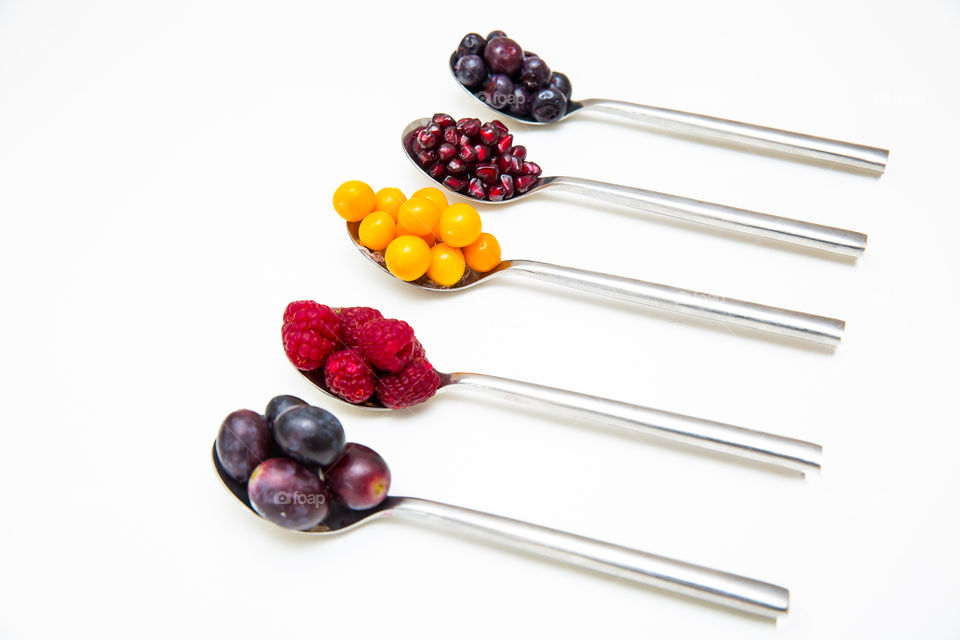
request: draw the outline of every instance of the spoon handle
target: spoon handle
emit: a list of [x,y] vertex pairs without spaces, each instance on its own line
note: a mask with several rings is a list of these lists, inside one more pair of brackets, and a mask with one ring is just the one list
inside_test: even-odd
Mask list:
[[842,337],[845,324],[842,320],[773,307],[634,279],[528,260],[504,261],[498,274],[513,272],[552,283],[595,294],[675,312],[679,312],[832,346],[838,345]]
[[703,137],[772,150],[791,155],[859,169],[878,175],[884,172],[889,154],[888,150],[787,131],[783,130],[681,111],[607,99],[589,99],[581,101],[582,108],[630,118],[663,130]]
[[493,541],[560,561],[621,578],[683,594],[770,618],[787,613],[789,604],[789,591],[779,586],[745,577],[529,523],[491,514],[418,498],[396,497],[385,515],[405,515],[440,523]]
[[822,450],[820,445],[796,439],[599,397],[527,382],[474,373],[450,373],[446,382],[448,386],[463,387],[493,394],[509,400],[548,406],[580,419],[614,425],[637,433],[658,437],[802,472],[819,470]]
[[804,246],[839,254],[856,257],[865,252],[867,236],[863,233],[687,198],[679,196],[581,178],[559,176],[544,178],[544,186],[568,191],[610,203],[629,207],[655,214]]

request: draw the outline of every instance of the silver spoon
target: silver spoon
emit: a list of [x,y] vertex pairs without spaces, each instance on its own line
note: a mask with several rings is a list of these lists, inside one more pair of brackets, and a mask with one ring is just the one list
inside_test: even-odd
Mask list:
[[[779,308],[633,279],[529,260],[503,260],[499,266],[481,275],[468,269],[462,281],[449,287],[437,285],[426,277],[405,283],[424,290],[448,292],[466,289],[504,274],[513,273],[599,295],[670,311],[683,313],[835,347],[842,339],[845,324],[842,320]],[[354,244],[364,256],[376,264],[393,278],[397,279],[386,267],[382,254],[371,251],[361,244],[358,237],[359,222],[347,222],[347,230]]]
[[[444,373],[438,371],[441,391],[452,389],[472,390],[521,403],[548,407],[567,417],[620,427],[635,433],[657,437],[709,450],[753,460],[803,473],[820,470],[823,447],[810,442],[618,401],[532,383],[476,373]],[[339,402],[373,411],[391,411],[377,400],[370,400],[356,405],[348,403],[327,388],[322,371],[298,371],[317,389]]]
[[[867,236],[862,233],[711,203],[663,193],[587,179],[563,176],[542,176],[535,186],[523,193],[501,201],[478,200],[467,193],[456,192],[458,196],[485,204],[502,204],[523,199],[548,188],[568,191],[602,201],[669,217],[818,249],[844,255],[857,257],[865,251]],[[445,185],[433,179],[418,163],[405,141],[414,130],[430,123],[430,118],[422,118],[408,124],[401,137],[401,145],[405,154],[416,167],[433,182],[446,189]]]
[[[884,149],[791,132],[783,130],[669,109],[614,100],[596,99],[568,102],[568,109],[562,120],[581,110],[591,110],[625,117],[668,132],[684,134],[771,150],[791,155],[862,170],[878,176],[884,173],[890,151]],[[458,85],[489,108],[481,93],[475,93],[458,82],[455,75],[456,53],[449,60],[449,69]],[[531,117],[525,118],[495,110],[499,114],[514,121],[532,125],[553,124],[540,122]]]
[[[765,617],[774,618],[789,611],[789,591],[779,586],[745,577],[509,518],[419,498],[390,496],[376,508],[363,511],[334,509],[324,523],[302,533],[324,536],[343,533],[370,521],[386,517],[405,517],[444,525],[498,543],[533,552],[561,562],[693,597]],[[245,486],[229,477],[219,464],[214,444],[213,461],[218,475],[226,487],[253,512]]]

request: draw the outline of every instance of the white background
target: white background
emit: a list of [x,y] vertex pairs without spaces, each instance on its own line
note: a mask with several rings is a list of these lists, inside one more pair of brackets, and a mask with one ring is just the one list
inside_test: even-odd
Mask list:
[[[957,465],[958,166],[960,8],[952,2],[697,2],[404,4],[220,2],[0,2],[0,237],[2,244],[3,525],[0,530],[0,637],[316,637],[491,636],[705,638],[955,638],[960,636]],[[572,78],[575,96],[618,98],[733,118],[890,148],[890,170],[880,179],[661,135],[599,116],[583,116],[555,127],[514,129],[546,171],[645,187],[868,232],[870,249],[855,263],[558,195],[481,211],[509,257],[539,259],[845,318],[848,334],[836,353],[511,279],[458,295],[426,295],[389,279],[355,253],[329,203],[333,189],[346,178],[411,191],[427,184],[399,152],[398,135],[407,121],[439,111],[489,118],[450,78],[444,63],[464,32],[502,28]],[[210,464],[210,446],[223,416],[240,406],[259,410],[275,393],[295,393],[338,412],[351,438],[377,448],[392,464],[395,494],[427,497],[528,520],[768,580],[791,588],[792,610],[778,625],[411,524],[379,523],[337,539],[314,539],[282,531],[254,518],[222,488]],[[285,303],[303,297],[335,305],[373,305],[414,325],[438,368],[500,374],[800,437],[825,445],[825,471],[807,478],[453,392],[398,415],[370,415],[326,401],[285,362],[278,337]]]

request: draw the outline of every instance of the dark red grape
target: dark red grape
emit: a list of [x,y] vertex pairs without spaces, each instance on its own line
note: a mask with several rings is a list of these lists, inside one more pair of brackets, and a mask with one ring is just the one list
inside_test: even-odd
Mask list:
[[523,51],[515,41],[505,37],[499,37],[489,41],[484,50],[484,58],[491,72],[512,75],[519,70],[523,62]]
[[250,503],[259,515],[270,522],[289,529],[302,530],[311,528],[321,523],[328,514],[330,509],[328,493],[324,483],[316,473],[290,459],[284,458],[272,458],[263,462],[253,470],[247,486]]
[[551,79],[551,71],[548,65],[541,59],[537,57],[527,57],[523,61],[520,71],[520,83],[527,89],[532,92],[544,87],[548,86]]
[[269,457],[272,444],[271,436],[265,418],[254,411],[243,409],[229,414],[220,427],[216,441],[216,453],[221,465],[228,474],[237,481],[246,482],[254,468]]
[[278,416],[273,425],[273,435],[282,451],[299,462],[311,465],[325,465],[334,461],[342,453],[345,441],[344,431],[340,422],[330,413],[318,407],[310,406],[297,406],[289,409]]
[[354,443],[348,443],[342,456],[328,469],[324,473],[327,484],[332,494],[342,503],[353,510],[369,509],[381,503],[387,495],[391,480],[390,470],[381,456],[366,446]]
[[482,85],[487,76],[487,68],[483,59],[477,55],[468,55],[459,59],[455,66],[455,74],[458,81],[463,85],[469,88],[476,88]]
[[308,403],[297,397],[290,395],[281,395],[275,397],[270,400],[266,408],[264,415],[266,419],[267,426],[272,430],[274,422],[279,415],[291,407],[303,405],[307,405]]
[[555,89],[548,87],[537,92],[531,104],[531,113],[534,119],[540,122],[552,122],[557,120],[565,114],[567,109],[567,104],[566,100],[561,92]]
[[558,72],[552,72],[548,87],[555,89],[561,93],[568,102],[570,100],[572,93],[572,86],[569,79],[565,74]]
[[465,56],[474,55],[481,55],[487,42],[484,38],[478,34],[474,33],[468,33],[461,41],[456,51],[456,56],[458,60]]
[[486,103],[496,109],[501,110],[505,109],[511,102],[515,88],[514,84],[506,74],[496,74],[491,76],[484,85],[484,99]]

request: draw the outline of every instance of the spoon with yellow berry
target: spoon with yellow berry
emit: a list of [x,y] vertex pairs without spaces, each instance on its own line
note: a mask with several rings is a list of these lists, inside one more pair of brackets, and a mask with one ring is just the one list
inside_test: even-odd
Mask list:
[[419,189],[408,200],[400,190],[391,187],[376,192],[366,183],[354,180],[343,183],[333,194],[333,207],[346,222],[350,238],[365,257],[395,278],[423,290],[448,292],[466,289],[507,274],[522,275],[569,288],[647,306],[761,330],[834,347],[841,341],[845,324],[842,320],[769,306],[645,281],[530,260],[501,260],[498,239],[483,230],[479,212],[468,203],[449,204],[444,194],[436,188]]

